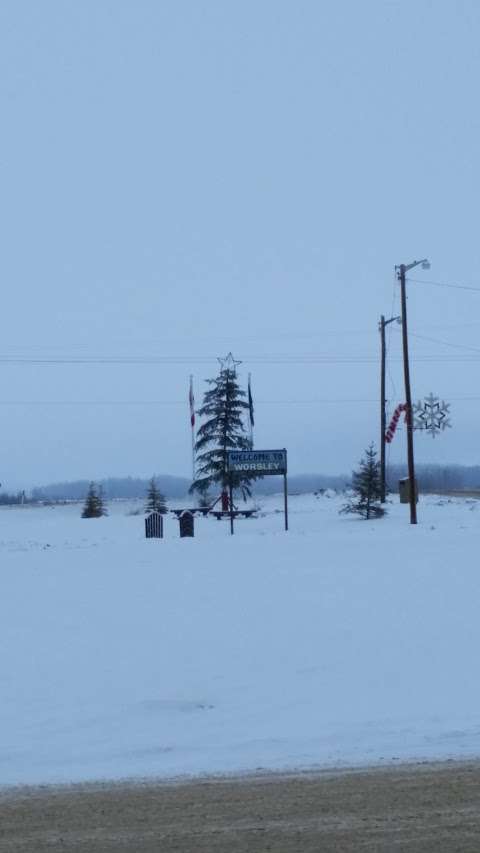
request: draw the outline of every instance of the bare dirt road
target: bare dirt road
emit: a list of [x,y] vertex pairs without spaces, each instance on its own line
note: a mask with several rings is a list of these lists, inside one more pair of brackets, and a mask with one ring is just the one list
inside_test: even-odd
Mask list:
[[480,762],[448,763],[409,765],[365,771],[274,776],[162,784],[100,784],[59,788],[25,788],[0,792],[0,850],[4,853],[42,853],[46,851],[97,853],[116,851],[132,853],[301,853],[347,853],[355,851],[426,853],[480,853]]

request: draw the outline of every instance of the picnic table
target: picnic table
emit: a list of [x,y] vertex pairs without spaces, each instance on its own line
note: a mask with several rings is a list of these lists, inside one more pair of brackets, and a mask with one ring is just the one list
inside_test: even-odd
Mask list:
[[[230,511],[214,510],[207,507],[196,507],[192,508],[173,508],[170,510],[178,519],[185,512],[189,512],[193,515],[200,514],[204,517],[208,515],[214,516],[218,520],[231,517]],[[254,516],[256,511],[253,509],[246,509],[242,510],[236,509],[233,512],[233,518],[240,517],[248,518]]]

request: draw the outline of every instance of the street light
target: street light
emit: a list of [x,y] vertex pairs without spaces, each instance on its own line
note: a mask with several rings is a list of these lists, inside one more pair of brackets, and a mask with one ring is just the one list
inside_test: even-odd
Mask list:
[[381,502],[385,504],[386,496],[386,474],[385,451],[386,441],[385,437],[386,431],[386,395],[385,388],[386,380],[386,351],[385,330],[386,326],[395,321],[401,324],[401,317],[396,316],[386,320],[383,314],[380,319],[379,328],[381,339],[381,427],[380,450],[381,497]]
[[413,435],[413,417],[411,395],[408,348],[407,310],[406,303],[406,273],[421,264],[422,269],[430,269],[430,263],[426,258],[406,265],[402,264],[395,267],[397,278],[400,282],[401,289],[402,329],[405,394],[407,434],[407,447],[410,512],[410,524],[417,524],[415,477]]

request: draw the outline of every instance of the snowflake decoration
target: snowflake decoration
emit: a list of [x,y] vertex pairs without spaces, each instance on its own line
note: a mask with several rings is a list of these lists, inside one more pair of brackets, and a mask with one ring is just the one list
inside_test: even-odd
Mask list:
[[427,397],[413,406],[414,418],[414,429],[423,430],[430,433],[433,439],[440,432],[451,427],[450,419],[449,415],[451,406],[432,394]]

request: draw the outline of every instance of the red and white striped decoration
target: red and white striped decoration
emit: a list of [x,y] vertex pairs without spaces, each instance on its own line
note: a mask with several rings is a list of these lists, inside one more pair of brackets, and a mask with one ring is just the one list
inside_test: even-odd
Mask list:
[[[393,415],[385,435],[385,440],[387,443],[391,443],[393,439],[402,411],[406,413],[407,409],[407,405],[404,403],[400,403],[396,408]],[[407,419],[407,415],[405,415],[405,420]]]

